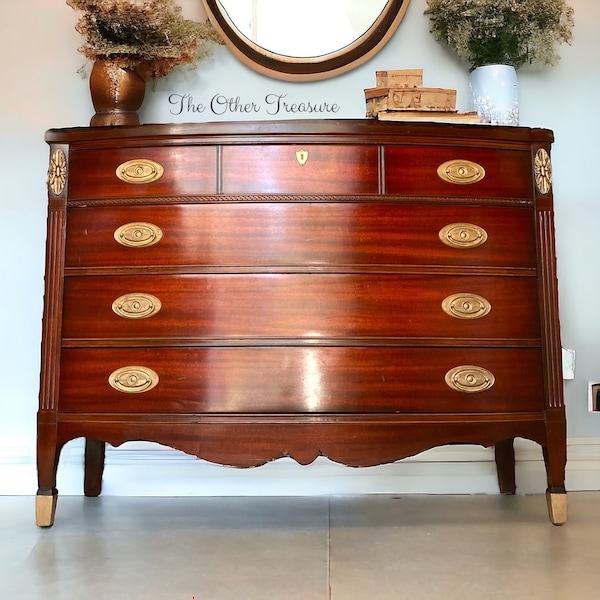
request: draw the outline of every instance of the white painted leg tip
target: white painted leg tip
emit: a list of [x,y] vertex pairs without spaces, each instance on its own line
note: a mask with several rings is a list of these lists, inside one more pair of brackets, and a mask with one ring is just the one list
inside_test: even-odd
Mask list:
[[37,495],[35,503],[36,519],[36,525],[39,527],[50,527],[53,525],[57,499],[57,494],[49,496],[41,495]]
[[567,506],[567,493],[555,493],[547,492],[546,495],[549,517],[553,525],[561,526],[567,522],[568,513]]

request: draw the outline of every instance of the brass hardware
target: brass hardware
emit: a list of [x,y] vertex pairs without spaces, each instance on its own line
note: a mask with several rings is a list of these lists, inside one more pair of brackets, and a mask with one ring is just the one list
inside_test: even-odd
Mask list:
[[488,236],[486,230],[477,225],[468,223],[452,223],[442,228],[439,233],[439,237],[443,243],[451,247],[466,249],[478,247],[486,242]]
[[158,163],[149,159],[134,159],[121,164],[117,167],[116,172],[117,177],[126,183],[139,184],[146,184],[151,183],[161,178],[164,172],[164,168]]
[[439,166],[437,172],[439,177],[443,180],[450,183],[465,185],[473,184],[481,180],[485,177],[485,169],[480,165],[472,161],[461,159],[457,159],[444,162]]
[[150,368],[141,366],[125,366],[114,371],[108,378],[109,384],[116,390],[125,393],[133,394],[146,392],[152,389],[158,384],[159,380],[158,374]]
[[552,170],[551,161],[548,153],[544,148],[537,150],[534,163],[534,169],[536,185],[540,193],[547,194],[550,190],[552,183]]
[[57,149],[52,155],[48,170],[48,184],[50,188],[56,196],[60,195],[63,191],[66,183],[67,170],[67,166],[65,153],[61,149]]
[[308,159],[309,154],[307,150],[299,150],[297,151],[296,152],[296,157],[297,161],[301,166],[305,165]]
[[138,222],[132,222],[119,227],[114,233],[114,237],[116,241],[124,246],[137,248],[142,247],[147,247],[157,243],[161,240],[163,233],[160,227],[150,223]]
[[455,318],[460,319],[472,320],[481,318],[487,315],[491,310],[491,305],[489,301],[480,295],[468,293],[458,293],[446,297],[442,302],[442,308],[445,313]]
[[130,293],[119,297],[112,303],[112,309],[114,313],[121,317],[129,319],[145,319],[159,312],[162,307],[161,301],[156,297],[150,294],[144,293]]
[[451,388],[460,392],[467,393],[477,393],[485,391],[492,387],[495,382],[495,376],[489,371],[482,367],[471,365],[462,365],[454,368],[448,371],[445,376],[446,384]]

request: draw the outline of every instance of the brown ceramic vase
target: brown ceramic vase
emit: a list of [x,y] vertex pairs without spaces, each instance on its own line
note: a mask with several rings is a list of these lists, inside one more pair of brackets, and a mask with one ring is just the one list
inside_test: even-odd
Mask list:
[[94,63],[90,77],[90,90],[93,105],[96,111],[90,122],[90,126],[134,126],[140,123],[138,113],[144,99],[146,83],[140,69],[120,67],[110,60],[97,59]]

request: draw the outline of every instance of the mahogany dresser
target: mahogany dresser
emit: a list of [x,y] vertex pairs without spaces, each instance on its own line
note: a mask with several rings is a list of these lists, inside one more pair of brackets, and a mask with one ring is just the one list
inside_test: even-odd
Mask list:
[[35,510],[39,526],[52,526],[56,504],[56,474],[61,446],[78,436],[86,439],[84,490],[90,496],[100,494],[105,442],[115,445],[131,440],[151,440],[220,464],[247,467],[288,456],[305,465],[321,455],[349,466],[370,466],[394,461],[440,445],[460,443],[494,446],[501,493],[515,493],[513,438],[523,437],[541,444],[547,470],[549,519],[557,525],[566,521],[566,435],[556,283],[550,153],[553,133],[544,129],[349,120],[301,120],[61,129],[46,132],[50,147],[48,232],[37,457],[39,481]]

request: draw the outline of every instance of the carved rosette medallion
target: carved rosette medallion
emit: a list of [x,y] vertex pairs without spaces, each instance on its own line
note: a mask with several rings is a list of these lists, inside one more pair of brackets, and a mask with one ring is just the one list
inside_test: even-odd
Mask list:
[[491,310],[491,303],[486,299],[480,295],[469,293],[458,293],[446,297],[442,302],[442,310],[447,314],[458,319],[472,320],[481,318],[487,315]]
[[144,293],[129,293],[117,298],[112,305],[112,309],[115,314],[126,319],[144,319],[153,316],[161,310],[162,306],[161,302],[155,295]]
[[495,377],[490,371],[482,367],[471,365],[462,365],[454,368],[448,371],[445,376],[445,382],[450,388],[463,393],[477,393],[485,391],[491,388],[495,382]]
[[550,190],[552,183],[552,170],[551,161],[548,152],[543,148],[538,150],[535,157],[534,168],[536,186],[540,193],[547,194]]
[[161,240],[163,233],[160,227],[151,223],[139,222],[133,222],[120,226],[114,233],[114,237],[117,242],[123,246],[136,248],[152,246]]
[[483,179],[486,173],[484,168],[475,162],[464,159],[456,159],[447,161],[440,165],[437,170],[438,176],[443,180],[449,183],[464,185],[473,184]]
[[143,393],[152,389],[158,384],[159,380],[158,374],[150,368],[142,366],[126,366],[116,370],[110,374],[108,380],[111,387],[120,392],[131,394]]
[[50,161],[48,171],[48,183],[49,187],[56,196],[59,196],[63,191],[66,184],[67,172],[67,163],[65,154],[62,149],[57,149],[52,155]]
[[485,243],[488,237],[487,232],[481,227],[477,225],[468,223],[452,223],[442,228],[439,233],[440,240],[445,244],[451,247],[465,249],[475,248]]
[[121,164],[116,170],[116,174],[118,178],[127,183],[136,184],[146,184],[151,183],[161,178],[164,173],[164,168],[158,163],[149,159],[134,159]]

